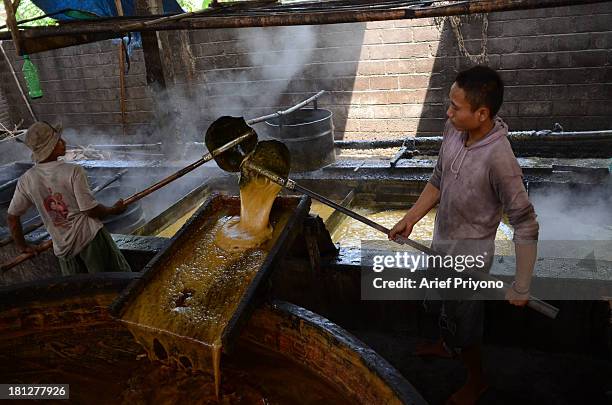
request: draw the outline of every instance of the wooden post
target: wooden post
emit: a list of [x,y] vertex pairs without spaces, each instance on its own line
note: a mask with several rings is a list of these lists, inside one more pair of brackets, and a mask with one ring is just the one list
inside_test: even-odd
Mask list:
[[[125,46],[122,36],[118,49],[119,71],[120,99],[120,106],[121,114],[122,130],[124,137],[126,134],[126,100],[125,77]],[[118,16],[124,16],[121,0],[115,0],[116,7]]]
[[21,42],[18,29],[15,13],[19,3],[19,0],[17,0],[14,5],[10,0],[4,0],[4,4],[6,13],[6,23],[11,33],[12,38],[14,42],[16,51],[18,55],[23,55],[22,51]]
[[[160,51],[156,32],[141,32],[143,50],[145,63],[147,84],[151,85],[157,89],[165,89],[166,85],[164,76]],[[136,0],[137,14],[142,15],[150,14],[147,0]]]

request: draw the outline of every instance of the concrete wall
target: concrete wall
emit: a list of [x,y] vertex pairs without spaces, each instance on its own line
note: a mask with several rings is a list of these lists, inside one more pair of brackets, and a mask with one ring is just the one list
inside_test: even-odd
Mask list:
[[[447,20],[438,26],[430,18],[356,24],[258,29],[192,31],[185,37],[189,45],[187,56],[168,53],[174,62],[165,68],[172,71],[171,89],[160,94],[147,87],[142,51],[134,53],[127,79],[128,132],[151,133],[171,121],[182,126],[181,136],[198,139],[211,120],[223,114],[258,116],[300,100],[321,89],[328,91],[319,104],[333,110],[337,139],[392,139],[416,134],[437,135],[443,127],[447,92],[457,72],[473,63],[459,52],[456,36]],[[511,130],[548,129],[557,121],[567,130],[612,129],[612,2],[603,4],[489,14],[488,21],[486,55],[490,66],[500,71],[506,83],[505,103],[500,114],[509,123]],[[41,119],[62,120],[66,126],[84,131],[92,128],[108,133],[121,134],[118,85],[117,46],[106,42],[41,53],[32,58],[40,69],[45,98],[33,101],[34,109]],[[481,46],[482,19],[472,18],[462,23],[461,29],[468,52],[479,53]],[[11,119],[28,118],[4,65],[0,67],[5,91],[11,104]],[[177,136],[164,130],[160,136]],[[21,61],[14,63],[20,69]]]

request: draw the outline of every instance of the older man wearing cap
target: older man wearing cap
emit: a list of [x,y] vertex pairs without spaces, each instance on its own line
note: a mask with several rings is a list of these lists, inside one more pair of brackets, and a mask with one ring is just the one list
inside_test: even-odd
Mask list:
[[23,252],[36,252],[36,247],[26,243],[23,235],[20,218],[30,206],[35,205],[53,241],[54,253],[58,257],[62,273],[68,275],[87,272],[92,273],[107,271],[130,271],[130,267],[99,219],[124,212],[126,208],[122,200],[118,200],[112,207],[107,207],[97,202],[93,196],[89,187],[85,171],[81,166],[59,161],[59,157],[65,155],[65,143],[61,136],[61,127],[54,127],[45,122],[36,122],[27,130],[24,143],[32,150],[32,159],[36,164],[20,177],[8,211],[7,221],[17,248]]

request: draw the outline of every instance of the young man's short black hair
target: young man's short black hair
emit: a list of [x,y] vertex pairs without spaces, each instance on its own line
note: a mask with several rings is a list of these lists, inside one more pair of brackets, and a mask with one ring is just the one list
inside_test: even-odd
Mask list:
[[504,84],[497,72],[489,67],[479,65],[463,71],[458,74],[455,81],[460,88],[464,90],[467,100],[469,101],[473,111],[481,107],[487,107],[490,111],[491,117],[495,116],[498,112],[503,102]]

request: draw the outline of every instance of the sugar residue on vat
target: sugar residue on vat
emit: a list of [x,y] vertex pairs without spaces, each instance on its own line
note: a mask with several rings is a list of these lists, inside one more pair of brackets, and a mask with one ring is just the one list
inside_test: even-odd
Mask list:
[[192,209],[181,217],[176,221],[165,228],[162,231],[158,232],[156,236],[170,238],[174,236],[180,229],[193,215],[200,206],[201,205],[197,205],[196,207]]
[[334,211],[334,208],[331,207],[327,205],[317,201],[312,201],[310,210],[310,214],[313,215],[318,215],[324,221],[326,221],[331,215]]

